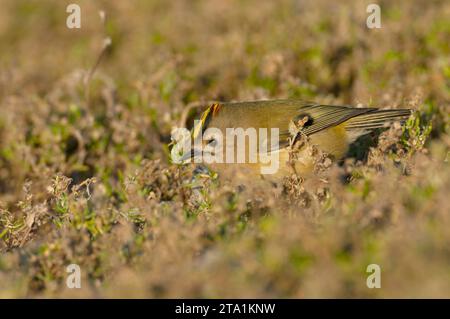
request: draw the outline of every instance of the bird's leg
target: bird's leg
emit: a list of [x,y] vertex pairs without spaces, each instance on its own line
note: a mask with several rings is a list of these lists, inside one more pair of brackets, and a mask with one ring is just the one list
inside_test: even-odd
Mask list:
[[293,169],[293,173],[297,175],[297,172],[295,167],[295,163],[298,158],[298,153],[308,141],[308,137],[302,132],[304,125],[308,122],[309,118],[308,116],[304,116],[303,118],[297,121],[297,123],[291,121],[289,125],[289,131],[291,135],[288,139],[289,147],[289,155],[288,164]]

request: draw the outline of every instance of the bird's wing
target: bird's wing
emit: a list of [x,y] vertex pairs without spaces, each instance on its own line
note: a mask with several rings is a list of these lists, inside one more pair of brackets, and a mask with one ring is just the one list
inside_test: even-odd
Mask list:
[[[377,109],[371,108],[357,108],[342,106],[318,105],[311,105],[300,108],[291,120],[295,126],[298,124],[303,125],[300,129],[302,133],[308,136],[314,134],[330,127],[336,126],[344,122],[353,117],[372,112]],[[287,139],[293,134],[289,129],[289,123],[287,123],[285,128],[280,128],[280,148],[287,145]]]

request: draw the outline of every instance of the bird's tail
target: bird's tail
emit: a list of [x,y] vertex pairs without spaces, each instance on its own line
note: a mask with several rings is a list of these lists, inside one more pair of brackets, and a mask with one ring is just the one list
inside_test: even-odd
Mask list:
[[403,124],[409,117],[413,112],[409,109],[401,109],[383,110],[373,109],[375,110],[353,117],[346,121],[345,126],[346,130],[358,130],[369,131],[374,129],[387,127],[395,122],[399,122]]

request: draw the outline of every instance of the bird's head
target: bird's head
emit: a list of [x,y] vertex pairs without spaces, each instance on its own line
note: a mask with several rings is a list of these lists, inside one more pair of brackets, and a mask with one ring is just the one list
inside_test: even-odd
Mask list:
[[222,137],[225,132],[226,123],[224,123],[224,119],[226,119],[219,111],[223,106],[215,102],[203,112],[199,120],[196,120],[189,136],[186,137],[193,146],[190,152],[183,154],[181,158],[181,162],[191,161],[198,157],[204,156],[205,154],[214,155],[214,150],[218,143],[222,143],[223,139]]

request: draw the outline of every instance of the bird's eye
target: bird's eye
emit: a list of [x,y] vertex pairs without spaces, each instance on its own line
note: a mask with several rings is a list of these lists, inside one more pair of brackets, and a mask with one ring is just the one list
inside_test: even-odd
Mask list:
[[216,146],[217,142],[218,141],[214,138],[212,138],[207,141],[207,145],[212,146],[212,147]]

